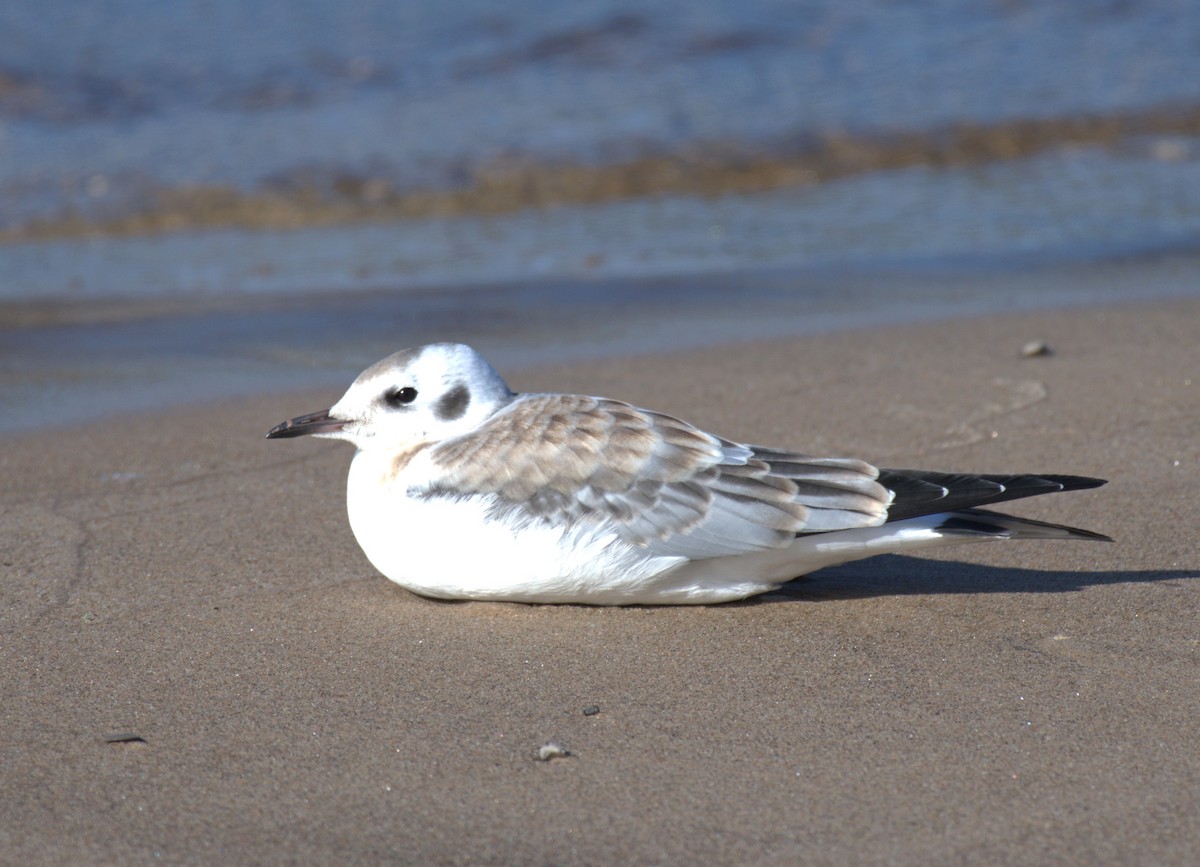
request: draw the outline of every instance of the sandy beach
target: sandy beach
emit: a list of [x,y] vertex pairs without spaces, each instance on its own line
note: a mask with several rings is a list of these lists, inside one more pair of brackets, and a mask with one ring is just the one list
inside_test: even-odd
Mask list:
[[[931,558],[884,557],[822,572],[754,602],[695,608],[600,608],[427,601],[376,575],[355,544],[343,513],[348,446],[320,441],[267,442],[264,432],[280,420],[330,405],[340,391],[274,394],[0,440],[3,581],[0,598],[0,863],[587,863],[1192,864],[1200,847],[1200,680],[1200,543],[1196,486],[1200,455],[1200,301],[1181,301],[945,322],[506,372],[515,389],[603,393],[674,414],[732,438],[927,469],[1072,473],[1110,478],[1107,488],[1014,503],[1011,512],[1109,533],[1117,542],[968,545]],[[1049,357],[1022,358],[1021,346],[1039,338],[1055,350]],[[572,755],[542,763],[534,753],[554,741]]]

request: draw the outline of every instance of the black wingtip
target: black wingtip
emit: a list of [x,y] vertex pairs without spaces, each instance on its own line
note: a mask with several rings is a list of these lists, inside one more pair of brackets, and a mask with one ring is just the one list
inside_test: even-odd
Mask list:
[[1050,493],[1097,488],[1105,484],[1108,480],[1092,477],[1051,474],[964,474],[932,471],[881,469],[878,481],[894,493],[893,500],[888,509],[888,520],[893,521],[943,512],[952,512]]
[[1076,539],[1093,541],[1114,542],[1113,538],[1100,533],[1071,526],[1034,520],[981,509],[966,509],[949,513],[936,529],[949,535],[982,536],[1021,539]]
[[1099,478],[1067,475],[1043,475],[1041,478],[1059,483],[1062,487],[1062,491],[1089,489],[1100,487],[1108,483],[1108,480]]

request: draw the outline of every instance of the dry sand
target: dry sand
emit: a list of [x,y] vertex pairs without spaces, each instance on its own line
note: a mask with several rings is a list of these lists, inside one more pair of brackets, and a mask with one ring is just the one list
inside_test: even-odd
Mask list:
[[[0,863],[677,863],[697,858],[728,863],[1193,864],[1200,847],[1200,499],[1196,495],[1200,457],[1200,302],[1038,314],[842,335],[510,374],[514,387],[604,393],[679,414],[727,436],[922,468],[1096,474],[1112,479],[1108,488],[1017,503],[1012,511],[1110,533],[1118,543],[1019,543],[964,547],[935,558],[887,557],[825,571],[756,602],[705,608],[598,608],[428,601],[377,576],[356,547],[344,518],[343,482],[351,451],[341,443],[264,440],[276,421],[330,404],[337,393],[280,395],[2,441],[0,667]],[[1020,358],[1021,345],[1038,337],[1054,346],[1053,357]],[[539,763],[534,751],[554,740],[572,755]]]

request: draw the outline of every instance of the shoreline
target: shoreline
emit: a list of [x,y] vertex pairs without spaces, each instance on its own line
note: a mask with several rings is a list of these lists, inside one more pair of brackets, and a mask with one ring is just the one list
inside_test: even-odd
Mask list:
[[343,386],[368,365],[401,347],[445,339],[472,343],[502,368],[597,361],[646,352],[662,353],[921,323],[955,323],[1015,311],[1118,308],[1139,303],[1184,303],[1198,294],[1194,276],[1200,256],[1193,250],[1170,250],[1103,260],[1041,262],[1036,257],[1008,267],[956,267],[954,262],[920,268],[777,268],[688,275],[506,281],[458,289],[435,288],[290,297],[228,297],[167,301],[130,299],[110,305],[85,302],[58,308],[0,306],[4,348],[0,355],[0,397],[9,410],[0,422],[0,433],[53,428],[111,416],[318,385]]
[[594,164],[561,159],[545,161],[516,157],[469,167],[466,180],[456,187],[399,188],[390,176],[404,174],[398,169],[372,175],[345,168],[315,182],[303,175],[289,182],[278,177],[267,189],[249,190],[224,185],[193,186],[145,190],[116,214],[83,214],[74,209],[0,228],[0,246],[22,243],[105,238],[150,237],[202,230],[295,230],[403,220],[514,214],[524,210],[609,203],[664,196],[718,196],[751,194],[814,186],[869,173],[924,167],[937,170],[1025,160],[1059,149],[1090,147],[1116,149],[1141,137],[1167,137],[1162,153],[1174,154],[1168,138],[1200,134],[1200,107],[1184,103],[1152,106],[1132,111],[1056,117],[1022,117],[994,123],[963,121],[926,130],[897,129],[819,133],[805,130],[776,135],[764,143],[688,142],[679,153],[651,153],[628,160]]
[[[500,303],[512,304],[531,294],[543,303],[560,293],[559,303],[567,309],[573,304],[570,295],[582,293],[593,304],[601,287],[612,287],[626,304],[638,287],[676,294],[694,287],[707,301],[722,288],[748,284],[756,301],[754,282],[771,282],[773,296],[789,281],[798,295],[825,294],[825,288],[840,281],[904,286],[907,291],[923,281],[982,284],[986,282],[1041,280],[1045,287],[1023,295],[1046,294],[1058,277],[1077,283],[1077,275],[1108,269],[1123,271],[1145,268],[1158,273],[1131,304],[1189,294],[1192,285],[1168,277],[1200,262],[1200,246],[1190,240],[1091,249],[1081,245],[1070,251],[1009,251],[933,257],[892,256],[841,262],[782,262],[763,265],[736,263],[701,269],[676,267],[637,271],[595,271],[591,273],[531,274],[469,279],[426,279],[375,286],[332,286],[305,288],[180,291],[165,294],[143,291],[76,293],[48,293],[46,297],[16,295],[0,299],[0,332],[62,327],[112,325],[215,314],[225,316],[261,312],[287,313],[308,307],[329,309],[406,299],[493,297]],[[1113,303],[1116,292],[1102,289],[1089,298],[1076,287],[1069,294],[1083,299],[1075,303]],[[954,291],[930,289],[930,297],[963,301],[971,288]],[[964,315],[984,315],[1000,311],[983,300]],[[874,323],[865,319],[857,327],[871,327]],[[1036,298],[1025,297],[1022,304],[1036,303]]]

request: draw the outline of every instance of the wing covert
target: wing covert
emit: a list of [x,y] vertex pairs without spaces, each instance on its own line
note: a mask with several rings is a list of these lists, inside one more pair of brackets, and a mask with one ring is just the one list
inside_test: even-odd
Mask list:
[[609,521],[621,538],[658,554],[704,558],[785,546],[799,533],[877,525],[884,521],[891,493],[876,481],[877,469],[863,462],[849,459],[818,459],[784,451],[744,445],[714,437],[678,419],[612,400],[572,395],[523,395],[474,431],[431,447],[430,457],[443,476],[421,493],[430,496],[495,495],[497,513],[513,510],[528,519],[560,523]]

